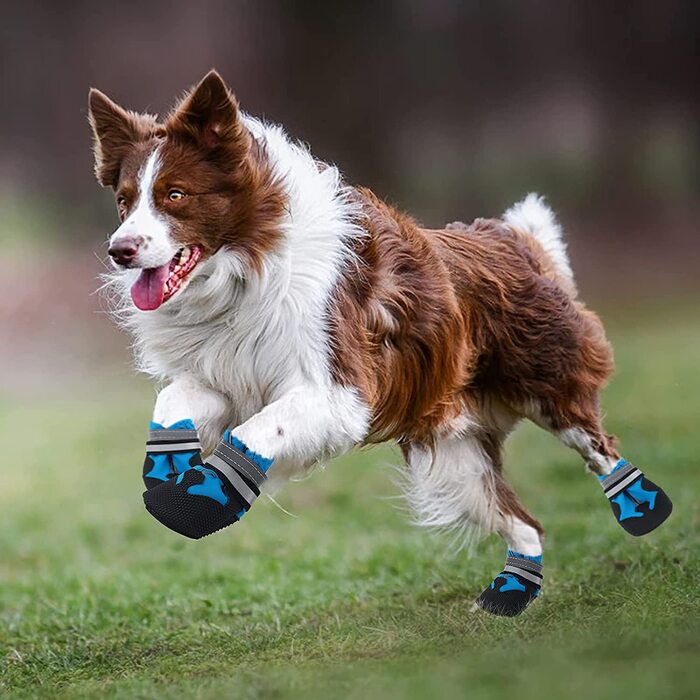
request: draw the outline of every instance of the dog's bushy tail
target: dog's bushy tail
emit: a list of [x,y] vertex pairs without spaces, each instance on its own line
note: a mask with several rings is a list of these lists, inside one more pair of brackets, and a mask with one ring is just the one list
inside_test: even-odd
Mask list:
[[521,201],[515,204],[504,213],[503,219],[506,223],[515,228],[530,234],[538,241],[555,266],[557,273],[573,283],[574,278],[563,237],[563,232],[552,210],[541,196],[531,192]]

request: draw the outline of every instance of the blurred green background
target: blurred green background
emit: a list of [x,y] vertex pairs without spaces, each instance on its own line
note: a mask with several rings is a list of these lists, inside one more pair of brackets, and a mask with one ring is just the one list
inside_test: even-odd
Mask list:
[[[5,446],[0,501],[0,695],[58,697],[417,697],[591,696],[692,697],[698,682],[692,659],[698,653],[698,486],[697,427],[700,410],[698,282],[700,190],[700,34],[696,2],[647,2],[392,0],[384,2],[236,1],[76,2],[2,3],[0,34],[0,438]],[[284,489],[277,499],[295,518],[265,503],[232,530],[193,544],[159,528],[142,509],[140,473],[144,432],[156,388],[131,370],[128,339],[114,328],[96,291],[109,235],[117,224],[111,196],[94,183],[86,111],[87,87],[95,85],[128,108],[162,113],[212,66],[223,74],[248,112],[282,123],[321,158],[337,163],[350,182],[364,184],[431,226],[497,214],[531,189],[546,194],[562,221],[583,296],[602,312],[616,348],[619,371],[605,400],[609,430],[619,434],[629,456],[667,488],[677,505],[673,518],[661,531],[640,542],[626,539],[574,455],[530,427],[516,436],[510,449],[509,473],[548,532],[546,587],[541,600],[516,622],[470,614],[471,602],[502,563],[501,543],[488,539],[475,558],[449,551],[449,539],[413,529],[391,475],[400,461],[391,448],[359,453]]]

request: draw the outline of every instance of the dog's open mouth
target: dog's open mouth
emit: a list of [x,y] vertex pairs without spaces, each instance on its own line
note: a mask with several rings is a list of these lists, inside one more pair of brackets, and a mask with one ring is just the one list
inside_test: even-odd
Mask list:
[[143,269],[139,277],[131,288],[131,297],[136,307],[143,311],[149,311],[157,309],[181,289],[202,257],[202,252],[199,246],[182,247],[169,263],[157,268]]

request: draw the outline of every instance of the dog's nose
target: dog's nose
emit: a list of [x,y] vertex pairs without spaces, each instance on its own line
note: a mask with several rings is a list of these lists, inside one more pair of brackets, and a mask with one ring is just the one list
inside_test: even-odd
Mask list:
[[108,253],[115,262],[120,265],[128,265],[135,259],[142,241],[141,237],[123,237],[113,242],[108,249]]

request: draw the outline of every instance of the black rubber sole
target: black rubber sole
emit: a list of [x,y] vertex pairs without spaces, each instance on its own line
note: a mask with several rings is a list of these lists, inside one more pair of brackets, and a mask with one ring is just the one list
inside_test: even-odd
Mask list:
[[[522,613],[537,597],[539,593],[539,587],[514,574],[500,574],[490,586],[486,588],[476,600],[475,604],[484,611],[497,616],[514,617]],[[517,584],[524,590],[513,590],[501,591],[500,589],[509,585],[504,576],[512,577],[517,580]]]
[[496,616],[505,617],[515,617],[521,614],[530,603],[532,601],[528,600],[526,602],[514,601],[512,603],[502,604],[498,604],[478,598],[475,602],[477,606],[485,612]]
[[[216,484],[213,469],[189,469],[178,478],[163,482],[143,493],[144,504],[149,513],[162,524],[177,533],[191,539],[200,539],[216,532],[238,521],[237,513],[243,511],[243,505],[233,494],[225,492],[221,480]],[[210,484],[215,483],[209,492],[215,494],[225,501],[223,504],[210,495],[203,495],[195,491],[204,492],[207,487],[207,476]]]
[[[610,500],[611,507],[617,521],[624,530],[634,537],[641,537],[655,530],[667,520],[672,513],[673,505],[667,494],[657,485],[643,475],[640,480],[636,481],[617,496]],[[634,498],[637,486],[641,486],[642,493],[649,494],[655,494],[653,508],[649,502]],[[629,500],[623,505],[620,498],[621,495]]]
[[226,522],[216,529],[210,532],[202,533],[191,528],[180,521],[170,519],[167,513],[161,513],[154,509],[146,503],[145,506],[148,513],[164,526],[176,533],[191,539],[196,540],[201,539],[207,536],[215,533],[238,521],[236,519]]

